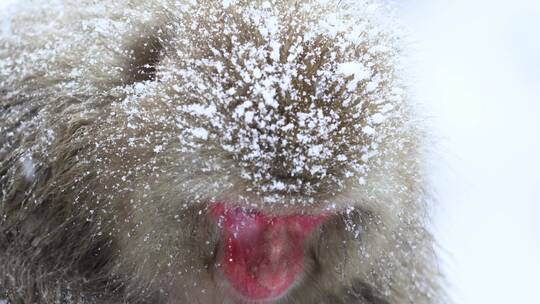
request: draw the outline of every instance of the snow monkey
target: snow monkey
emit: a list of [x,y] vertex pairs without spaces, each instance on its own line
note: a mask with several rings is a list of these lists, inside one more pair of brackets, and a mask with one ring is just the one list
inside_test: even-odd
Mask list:
[[215,303],[238,304],[261,303],[357,303],[368,304],[438,303],[441,298],[440,277],[431,237],[426,227],[427,201],[422,155],[423,136],[401,75],[402,41],[386,14],[389,10],[376,1],[296,0],[154,0],[84,1],[62,0],[19,2],[8,19],[4,18],[0,43],[0,298],[11,304],[52,303]]

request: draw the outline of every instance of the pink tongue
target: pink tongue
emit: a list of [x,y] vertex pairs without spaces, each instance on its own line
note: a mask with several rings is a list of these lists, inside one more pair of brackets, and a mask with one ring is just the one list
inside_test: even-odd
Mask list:
[[259,300],[279,297],[289,289],[302,272],[304,265],[304,244],[307,237],[326,217],[325,215],[307,216],[295,215],[276,217],[270,217],[258,212],[249,212],[239,208],[227,209],[224,204],[213,204],[210,211],[219,221],[220,225],[223,229],[224,239],[223,259],[222,263],[224,275],[232,286],[241,294],[252,300]]

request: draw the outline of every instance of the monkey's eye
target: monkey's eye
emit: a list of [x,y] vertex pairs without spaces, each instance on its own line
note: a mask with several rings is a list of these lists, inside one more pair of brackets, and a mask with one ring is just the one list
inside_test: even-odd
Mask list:
[[126,74],[124,80],[124,84],[132,84],[136,82],[149,81],[155,80],[156,76],[156,68],[162,56],[163,50],[163,46],[157,37],[150,36],[152,37],[142,37],[135,42],[126,52],[127,61],[125,70]]

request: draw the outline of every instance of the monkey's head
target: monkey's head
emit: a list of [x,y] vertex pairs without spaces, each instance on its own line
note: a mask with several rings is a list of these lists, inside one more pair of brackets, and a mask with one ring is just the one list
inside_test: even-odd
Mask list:
[[[358,298],[382,299],[384,294],[405,298],[402,291],[410,280],[406,268],[415,270],[421,278],[423,269],[413,259],[404,262],[404,254],[415,254],[413,247],[423,242],[414,225],[422,226],[422,181],[418,163],[417,135],[398,75],[399,50],[396,35],[379,20],[374,5],[349,1],[203,1],[188,2],[155,1],[118,15],[110,13],[111,22],[103,24],[88,17],[78,31],[97,33],[88,50],[78,41],[79,68],[70,70],[74,45],[61,56],[59,76],[49,76],[56,87],[50,94],[62,93],[64,108],[56,109],[45,106],[50,128],[60,136],[41,153],[43,160],[63,169],[48,188],[66,187],[58,197],[83,208],[84,214],[98,224],[93,236],[100,240],[111,238],[116,272],[131,278],[125,286],[128,290],[159,290],[170,299],[187,299],[208,303],[228,300],[250,303],[306,298],[305,289],[334,290],[336,284],[346,289],[359,282],[379,292],[358,291]],[[57,80],[67,74],[74,80]]]

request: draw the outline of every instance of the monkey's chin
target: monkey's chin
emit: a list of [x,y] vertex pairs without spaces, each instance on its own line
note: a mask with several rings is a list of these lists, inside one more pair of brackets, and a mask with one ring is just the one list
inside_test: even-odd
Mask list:
[[219,259],[217,263],[229,285],[240,295],[249,301],[264,302],[283,297],[295,284],[301,277],[304,271],[305,243],[315,228],[326,219],[328,215],[298,215],[276,216],[267,215],[255,210],[248,210],[236,207],[230,207],[226,204],[220,203],[211,204],[210,210],[222,231],[223,245]]

